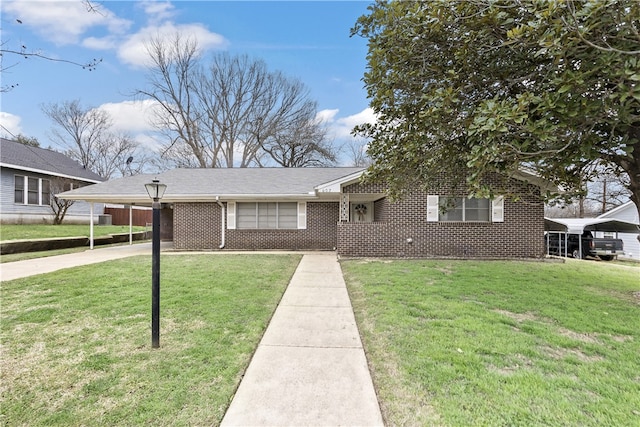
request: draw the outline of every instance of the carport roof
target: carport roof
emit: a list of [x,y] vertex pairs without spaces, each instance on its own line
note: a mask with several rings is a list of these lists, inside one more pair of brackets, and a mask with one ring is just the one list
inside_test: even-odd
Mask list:
[[571,234],[581,234],[585,231],[620,232],[640,234],[640,226],[637,224],[616,219],[602,218],[545,218],[545,231],[556,231],[565,232]]

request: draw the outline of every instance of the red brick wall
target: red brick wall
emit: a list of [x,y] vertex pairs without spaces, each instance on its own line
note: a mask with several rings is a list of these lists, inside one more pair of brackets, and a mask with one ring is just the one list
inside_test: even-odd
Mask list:
[[[517,202],[507,198],[504,203],[504,223],[462,222],[426,222],[427,194],[448,195],[447,191],[430,190],[426,192],[414,191],[411,195],[396,203],[392,203],[385,199],[376,202],[375,209],[382,209],[383,213],[379,216],[376,212],[376,221],[372,223],[338,223],[338,240],[337,249],[340,256],[357,257],[448,257],[473,258],[523,258],[542,257],[544,250],[543,244],[544,222],[543,204],[538,195],[537,189],[515,181],[510,189],[522,195],[522,200]],[[382,188],[370,184],[366,186],[349,186],[344,190],[350,192],[373,192]],[[463,192],[453,192],[456,196],[466,196]]]
[[[307,202],[307,228],[300,230],[225,230],[225,249],[251,250],[268,249],[301,250],[332,250],[336,247],[337,237],[338,203],[324,202]],[[179,249],[205,249],[209,250],[218,249],[221,242],[221,209],[216,203],[175,203],[174,208],[174,248]]]
[[[307,202],[307,230],[226,230],[226,249],[244,249],[251,250],[266,249],[329,250],[336,248],[340,256],[359,257],[451,257],[474,258],[524,258],[539,257],[543,255],[543,234],[544,230],[543,205],[536,188],[514,180],[511,190],[522,195],[518,203],[506,198],[504,206],[504,223],[426,222],[426,194],[465,196],[460,191],[442,190],[415,191],[401,201],[392,203],[385,197],[374,202],[374,223],[339,223],[339,204],[335,202]],[[176,249],[195,250],[199,249],[216,250],[221,242],[221,208],[215,203],[175,203],[174,208],[174,245]],[[344,190],[353,193],[384,193],[383,186],[371,184],[362,185],[354,184]]]
[[220,242],[221,223],[220,218],[221,211],[219,206],[215,203],[174,203],[173,225],[174,224],[173,232],[174,248],[182,250],[218,249]]

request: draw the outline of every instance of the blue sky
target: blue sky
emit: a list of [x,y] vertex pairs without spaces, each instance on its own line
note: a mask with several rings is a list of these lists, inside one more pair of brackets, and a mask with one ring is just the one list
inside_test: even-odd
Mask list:
[[41,105],[79,99],[84,106],[107,109],[113,117],[117,131],[127,132],[143,143],[150,129],[144,115],[144,102],[130,96],[137,89],[146,88],[143,41],[158,34],[169,37],[178,32],[195,36],[206,55],[224,51],[263,59],[271,70],[279,70],[291,77],[299,78],[310,90],[311,98],[318,102],[319,115],[325,119],[337,144],[350,139],[349,132],[354,125],[373,119],[362,80],[366,65],[367,41],[357,36],[349,37],[350,30],[359,16],[366,14],[369,1],[140,1],[93,1],[99,8],[99,13],[89,13],[81,0],[49,1],[20,1],[2,0],[2,49],[18,49],[23,45],[30,51],[37,51],[45,55],[81,62],[97,58],[103,60],[93,72],[72,65],[32,58],[24,59],[16,55],[5,54],[3,60],[2,86],[18,84],[13,90],[1,94],[0,117],[0,135],[7,137],[19,134],[37,138],[44,147],[55,146],[48,136],[53,123],[41,112]]

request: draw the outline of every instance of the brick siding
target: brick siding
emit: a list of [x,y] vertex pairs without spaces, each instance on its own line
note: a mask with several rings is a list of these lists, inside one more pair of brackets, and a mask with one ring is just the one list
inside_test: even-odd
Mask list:
[[173,220],[174,228],[174,248],[181,250],[207,250],[218,249],[221,241],[221,224],[220,220],[221,210],[219,206],[215,203],[174,203],[174,210]]
[[[380,194],[380,198],[374,202],[374,222],[368,223],[339,222],[339,202],[307,202],[307,230],[225,230],[225,249],[234,250],[285,249],[304,250],[331,250],[335,248],[340,256],[351,257],[419,257],[494,258],[530,258],[541,257],[544,252],[543,234],[544,230],[543,205],[537,188],[518,181],[512,181],[509,190],[520,195],[521,199],[516,202],[508,198],[504,201],[504,222],[497,223],[479,222],[426,222],[427,194],[435,194],[443,196],[466,196],[463,190],[441,190],[414,191],[402,200],[393,203],[384,196],[384,187],[378,184],[355,184],[345,187],[344,191],[351,193]],[[215,203],[175,203],[174,208],[174,247],[178,249],[199,250],[217,250],[221,242],[221,208]]]
[[[258,230],[246,229],[225,230],[225,249],[250,250],[271,249],[294,250],[333,250],[336,246],[337,240],[338,202],[307,202],[307,229],[294,229],[290,230],[262,229]],[[216,203],[175,203],[174,208],[174,248],[194,250],[200,249],[213,250],[219,249],[221,241],[221,209]]]
[[[427,194],[466,197],[464,190],[441,190],[413,191],[411,195],[398,202],[392,203],[386,198],[376,201],[375,206],[375,221],[371,223],[351,223],[343,222],[338,224],[338,252],[341,256],[352,257],[445,257],[468,258],[534,258],[543,256],[544,211],[537,188],[517,181],[511,183],[510,191],[521,195],[521,200],[516,202],[506,198],[504,204],[504,222],[497,223],[481,222],[427,222]],[[380,186],[369,184],[364,186],[354,185],[346,187],[344,191],[352,193],[370,193],[383,190]]]

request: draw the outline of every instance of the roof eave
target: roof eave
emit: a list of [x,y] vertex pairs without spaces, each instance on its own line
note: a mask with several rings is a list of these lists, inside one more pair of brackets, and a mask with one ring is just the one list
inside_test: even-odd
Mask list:
[[358,182],[366,170],[362,169],[363,170],[358,171],[337,179],[316,186],[314,189],[316,193],[340,193],[344,185],[352,184],[353,183]]
[[[276,200],[280,201],[285,200],[315,200],[319,198],[313,193],[306,193],[304,194],[222,194],[218,195],[212,194],[190,194],[178,195],[166,194],[161,200],[162,203],[173,203],[231,201],[238,201],[245,200],[249,201],[264,200]],[[149,197],[145,194],[128,195],[122,194],[72,194],[60,193],[55,196],[69,200],[81,200],[86,202],[132,204],[150,203]]]
[[102,181],[88,178],[54,172],[45,170],[17,165],[8,163],[0,162],[0,167],[10,168],[13,169],[35,173],[63,178],[71,179],[79,181],[95,183],[100,183],[105,181]]

